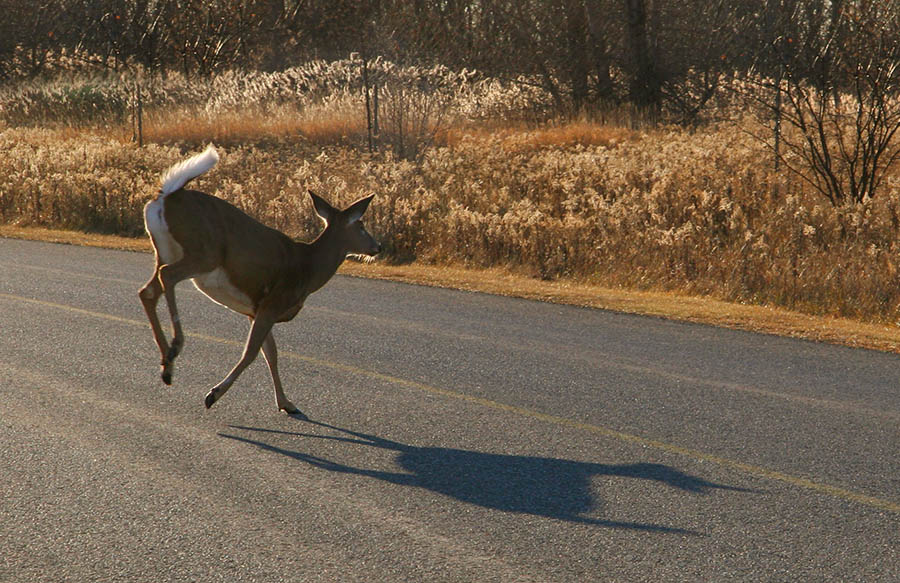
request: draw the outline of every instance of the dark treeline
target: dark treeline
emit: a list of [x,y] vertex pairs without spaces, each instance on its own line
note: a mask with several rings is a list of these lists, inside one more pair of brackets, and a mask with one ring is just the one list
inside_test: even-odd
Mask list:
[[40,74],[51,59],[61,54],[90,55],[95,63],[114,69],[138,64],[148,71],[180,70],[188,75],[208,75],[233,67],[277,70],[316,58],[339,59],[355,53],[368,58],[382,57],[406,64],[467,68],[502,77],[529,76],[552,96],[561,111],[576,112],[607,104],[626,105],[648,112],[666,111],[688,121],[698,114],[725,79],[750,72],[769,79],[788,75],[834,91],[852,85],[861,60],[865,66],[894,67],[900,40],[900,0],[134,0],[0,0],[0,81]]

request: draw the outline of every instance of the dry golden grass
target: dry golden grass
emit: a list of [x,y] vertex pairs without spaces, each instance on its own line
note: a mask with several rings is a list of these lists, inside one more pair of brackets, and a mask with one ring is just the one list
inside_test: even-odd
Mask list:
[[[252,110],[240,112],[228,112],[214,115],[189,110],[171,111],[157,111],[146,115],[143,138],[146,143],[171,144],[198,144],[211,142],[219,146],[229,147],[270,142],[291,143],[306,142],[321,146],[362,143],[366,134],[365,122],[358,116],[347,112],[330,110],[311,110],[300,113],[288,107],[278,112]],[[129,127],[124,134],[118,130],[126,139],[130,139],[133,132]]]
[[142,232],[141,207],[155,192],[161,171],[217,135],[225,142],[218,167],[195,183],[294,237],[307,238],[318,227],[304,192],[309,187],[341,205],[372,192],[378,194],[367,216],[371,230],[385,243],[385,262],[504,270],[542,280],[699,296],[880,323],[895,323],[900,305],[898,270],[900,215],[899,176],[888,177],[882,195],[864,205],[836,209],[806,189],[773,173],[766,150],[737,123],[687,132],[672,129],[638,132],[584,123],[539,129],[493,126],[492,131],[460,130],[442,146],[431,147],[417,164],[385,153],[373,156],[354,147],[321,144],[353,130],[352,117],[335,108],[331,122],[324,114],[320,142],[284,137],[296,131],[317,136],[313,119],[274,118],[266,120],[223,115],[219,124],[173,116],[170,127],[173,144],[152,143],[143,149],[101,132],[11,128],[0,132],[0,223],[136,235]]
[[612,147],[628,141],[635,141],[639,139],[639,133],[620,126],[610,126],[587,122],[576,122],[555,124],[547,127],[532,127],[528,124],[492,124],[466,125],[441,129],[436,138],[437,143],[444,146],[457,147],[465,140],[486,141],[496,141],[503,150],[510,153],[530,152],[548,148],[599,147]]
[[148,253],[153,252],[148,238],[136,238],[106,235],[76,231],[35,227],[24,227],[0,224],[0,237],[28,240],[41,241],[52,243],[105,248]]

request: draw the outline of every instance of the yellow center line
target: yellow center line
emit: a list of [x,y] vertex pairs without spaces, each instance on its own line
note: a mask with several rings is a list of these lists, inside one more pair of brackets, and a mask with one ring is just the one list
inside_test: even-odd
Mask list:
[[[368,377],[376,380],[474,404],[494,410],[514,414],[559,426],[566,427],[617,440],[717,465],[751,475],[777,481],[819,493],[886,511],[900,513],[899,503],[759,466],[722,457],[701,451],[592,424],[574,420],[422,383],[350,365],[320,359],[285,350],[279,350],[279,356],[305,362],[318,367],[328,368],[350,374]],[[63,304],[4,293],[0,293],[0,298],[64,311],[84,316],[140,327],[149,326],[145,322]],[[186,336],[214,343],[243,347],[243,342],[197,333],[186,333]]]
[[20,269],[24,269],[62,275],[68,278],[75,277],[106,282],[111,282],[139,286],[145,282],[140,282],[133,280],[104,276],[88,273],[61,269],[43,266],[21,264],[19,263],[0,262],[0,265]]

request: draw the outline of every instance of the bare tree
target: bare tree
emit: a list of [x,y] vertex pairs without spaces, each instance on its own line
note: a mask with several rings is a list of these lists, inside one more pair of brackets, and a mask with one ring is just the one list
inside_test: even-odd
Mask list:
[[207,76],[220,69],[232,66],[241,61],[249,62],[249,47],[253,44],[252,31],[262,28],[262,18],[265,13],[257,5],[261,3],[254,0],[221,0],[217,1],[181,0],[178,7],[179,18],[170,25],[172,44],[181,58],[181,65],[187,75],[194,72]]
[[668,118],[682,125],[696,125],[707,110],[710,102],[719,92],[740,63],[741,55],[748,50],[747,41],[743,31],[753,26],[754,8],[736,0],[682,0],[668,6],[662,18],[666,24],[660,32],[661,46],[657,57],[661,82],[660,93]]
[[134,59],[149,71],[154,71],[163,66],[167,55],[170,30],[169,23],[174,22],[174,0],[129,0],[125,2],[114,3],[111,9],[104,17],[107,33],[117,47],[118,54],[123,61]]
[[900,21],[900,0],[864,1],[842,1],[838,9],[820,13],[814,1],[798,2],[791,6],[792,27],[781,27],[776,39],[781,57],[783,75],[758,78],[750,95],[754,101],[786,127],[774,134],[771,144],[779,161],[828,199],[834,205],[862,202],[875,196],[888,171],[900,157],[900,142],[896,139],[900,124]]
[[[20,62],[25,67],[24,74],[31,76],[37,75],[43,70],[49,55],[62,43],[67,22],[65,0],[41,0],[31,3],[12,0],[6,0],[0,4],[0,8],[3,12],[0,28],[3,38],[0,42],[0,49],[6,56],[6,74],[12,73],[11,68],[15,60],[17,49],[21,57]],[[4,66],[0,63],[0,75]]]

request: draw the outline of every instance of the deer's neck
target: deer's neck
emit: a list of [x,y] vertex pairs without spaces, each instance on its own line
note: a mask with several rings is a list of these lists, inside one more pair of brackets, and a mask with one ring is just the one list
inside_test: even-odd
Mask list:
[[326,231],[310,244],[301,243],[302,265],[304,276],[304,280],[301,284],[309,295],[323,286],[330,280],[346,257],[346,252],[339,242],[330,237]]

